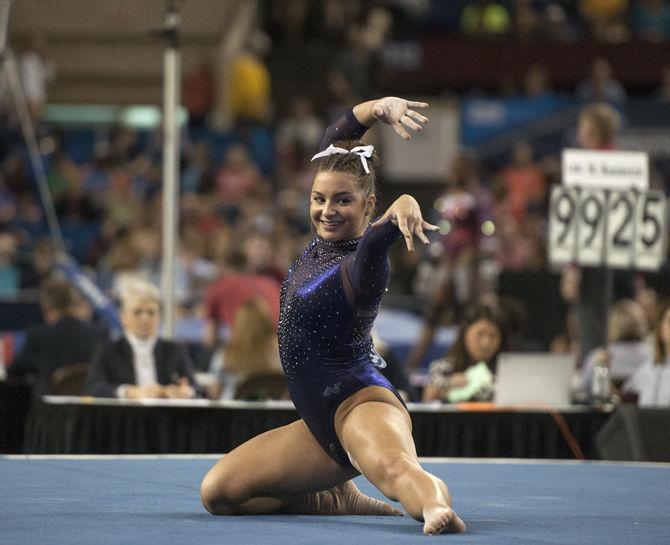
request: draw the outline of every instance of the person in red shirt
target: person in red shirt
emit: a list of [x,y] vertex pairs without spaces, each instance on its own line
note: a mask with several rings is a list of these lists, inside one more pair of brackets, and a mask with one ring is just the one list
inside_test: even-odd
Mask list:
[[276,329],[279,317],[279,302],[280,286],[279,282],[270,276],[242,271],[225,275],[208,287],[205,296],[205,321],[204,343],[212,349],[219,343],[219,333],[221,326],[231,327],[233,323],[238,310],[249,300],[255,297],[259,297],[267,302]]

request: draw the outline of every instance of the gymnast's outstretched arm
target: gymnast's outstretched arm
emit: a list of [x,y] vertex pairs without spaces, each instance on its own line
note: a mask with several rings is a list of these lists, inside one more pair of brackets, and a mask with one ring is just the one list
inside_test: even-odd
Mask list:
[[389,208],[385,214],[367,228],[355,252],[343,262],[347,281],[353,289],[355,296],[361,296],[374,299],[382,294],[386,287],[388,279],[389,269],[388,253],[391,245],[400,237],[404,237],[408,250],[413,252],[414,246],[413,237],[416,236],[426,244],[430,243],[423,230],[435,231],[438,227],[427,222],[423,219],[420,208],[416,200],[411,195],[401,195]]
[[373,100],[358,104],[348,111],[329,126],[325,131],[320,141],[319,151],[323,151],[332,143],[337,140],[353,140],[360,139],[375,122],[380,121],[393,127],[396,132],[405,140],[409,140],[411,136],[407,128],[420,132],[429,119],[417,112],[412,108],[424,108],[429,107],[427,103],[411,101],[396,97],[385,97],[380,99]]

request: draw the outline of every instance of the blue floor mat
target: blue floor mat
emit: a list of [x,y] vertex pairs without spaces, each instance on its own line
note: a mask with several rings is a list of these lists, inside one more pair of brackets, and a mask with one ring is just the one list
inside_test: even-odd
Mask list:
[[[424,464],[429,470],[446,480],[453,494],[454,507],[469,526],[466,534],[425,538],[420,524],[408,517],[360,517],[284,516],[214,517],[202,510],[197,491],[202,477],[215,462],[214,458],[186,458],[23,459],[0,457],[0,544],[15,545],[198,544],[356,545],[425,543],[425,539],[438,539],[463,544],[517,545],[536,544],[615,545],[619,544],[670,545],[670,466],[587,463],[467,463],[456,461]],[[356,482],[363,492],[381,497],[368,481],[360,477]]]

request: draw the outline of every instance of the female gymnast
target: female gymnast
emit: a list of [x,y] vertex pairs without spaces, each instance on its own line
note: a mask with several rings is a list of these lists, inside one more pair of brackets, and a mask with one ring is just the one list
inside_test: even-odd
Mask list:
[[393,242],[403,236],[409,252],[413,251],[415,237],[427,244],[426,230],[438,229],[424,220],[417,201],[409,195],[400,196],[380,218],[370,224],[376,201],[375,190],[376,154],[372,147],[350,140],[359,138],[378,120],[392,126],[403,139],[410,139],[409,129],[420,131],[428,119],[412,108],[426,108],[428,104],[390,97],[358,104],[327,129],[314,160],[318,160],[310,201],[310,216],[316,236],[293,265],[282,286],[279,331],[280,355],[292,399],[302,419],[286,426],[259,435],[226,454],[206,475],[201,484],[201,500],[207,511],[218,515],[288,513],[303,514],[402,515],[388,504],[362,494],[350,480],[361,473],[389,499],[400,502],[408,514],[423,524],[424,534],[457,533],[465,531],[465,524],[451,508],[451,498],[446,484],[420,467],[413,441],[409,414],[396,389],[376,370],[381,358],[374,352],[370,332],[388,281],[388,251]]

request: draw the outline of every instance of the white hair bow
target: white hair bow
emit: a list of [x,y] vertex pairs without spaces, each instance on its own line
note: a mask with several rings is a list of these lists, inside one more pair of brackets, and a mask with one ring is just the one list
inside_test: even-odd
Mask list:
[[312,162],[316,159],[336,154],[342,154],[353,153],[358,155],[360,159],[366,174],[370,173],[367,161],[372,155],[374,149],[373,145],[357,146],[349,150],[339,147],[334,146],[331,144],[328,148],[314,155],[311,160]]

